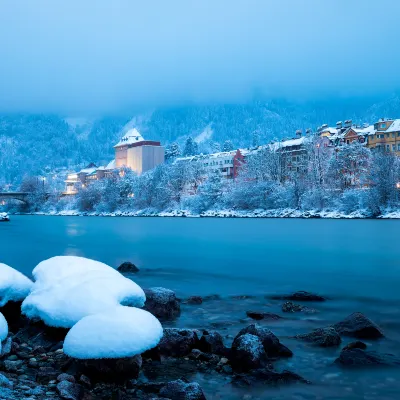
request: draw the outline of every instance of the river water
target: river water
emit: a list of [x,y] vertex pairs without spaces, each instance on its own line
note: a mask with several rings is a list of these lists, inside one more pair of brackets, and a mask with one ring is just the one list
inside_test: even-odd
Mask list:
[[[291,338],[291,336],[335,323],[355,311],[361,311],[381,326],[386,336],[384,340],[367,342],[370,349],[400,355],[400,247],[397,240],[400,226],[398,221],[367,220],[236,219],[180,218],[129,218],[12,216],[11,222],[0,224],[0,261],[5,263],[29,275],[38,262],[56,255],[79,255],[102,261],[114,267],[127,260],[133,262],[142,270],[132,278],[143,287],[162,286],[175,290],[179,297],[218,294],[221,298],[208,301],[199,306],[183,306],[182,315],[173,325],[178,327],[209,328],[217,327],[224,336],[228,345],[236,333],[249,323],[245,311],[260,310],[279,314],[287,318],[278,322],[260,322],[272,330],[294,353],[293,358],[274,364],[279,369],[291,369],[311,381],[313,385],[295,385],[276,388],[255,387],[245,390],[232,388],[228,378],[217,376],[192,376],[202,385],[209,399],[240,399],[248,393],[255,398],[282,399],[400,399],[400,370],[396,368],[374,368],[352,371],[340,369],[332,364],[341,349],[319,349]],[[284,315],[280,309],[282,302],[267,299],[270,294],[291,292],[296,290],[305,290],[317,292],[330,298],[328,302],[308,305],[320,311],[314,314]],[[236,298],[242,295],[254,296],[247,299]]]

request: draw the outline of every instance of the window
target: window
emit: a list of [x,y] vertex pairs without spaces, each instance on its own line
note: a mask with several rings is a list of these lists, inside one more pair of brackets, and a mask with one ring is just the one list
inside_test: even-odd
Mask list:
[[395,133],[392,133],[392,138],[395,138]]
[[383,129],[387,126],[386,125],[385,123],[381,123],[380,126],[381,129]]
[[400,137],[400,132],[399,133],[398,131],[397,136]]
[[386,133],[386,137],[389,138],[390,134],[389,136],[389,133]]
[[392,151],[395,151],[396,149],[396,148],[395,144],[392,144]]
[[390,146],[388,143],[386,146],[386,151],[390,152],[388,151],[390,151]]
[[397,151],[400,151],[400,142],[397,146]]

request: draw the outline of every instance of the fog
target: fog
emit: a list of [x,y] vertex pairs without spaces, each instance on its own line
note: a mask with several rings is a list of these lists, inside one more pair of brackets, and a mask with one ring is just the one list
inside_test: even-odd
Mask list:
[[282,97],[304,100],[322,98],[336,99],[357,96],[380,96],[400,89],[398,42],[400,38],[398,19],[400,4],[397,0],[183,0],[91,0],[70,0],[66,1],[40,0],[24,1],[0,0],[0,112],[54,112],[79,115],[124,112],[134,108],[217,102],[245,102],[257,96],[267,98]]

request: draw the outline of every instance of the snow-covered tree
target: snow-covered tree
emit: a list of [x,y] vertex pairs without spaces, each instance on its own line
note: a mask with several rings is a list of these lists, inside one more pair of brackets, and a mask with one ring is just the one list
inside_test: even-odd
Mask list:
[[194,141],[192,137],[189,136],[186,141],[183,153],[184,156],[192,156],[197,154],[198,152],[198,144]]
[[165,160],[167,161],[169,161],[173,160],[181,155],[181,151],[179,145],[175,142],[166,147],[165,152]]
[[222,151],[224,152],[228,152],[233,150],[234,148],[233,144],[231,140],[226,140],[223,144]]

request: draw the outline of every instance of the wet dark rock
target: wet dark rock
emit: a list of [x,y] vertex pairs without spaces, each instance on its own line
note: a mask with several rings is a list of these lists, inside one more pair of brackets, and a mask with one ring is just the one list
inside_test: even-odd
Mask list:
[[56,389],[57,387],[57,391],[61,398],[71,400],[80,400],[83,398],[84,392],[82,387],[78,384],[74,383],[64,380],[57,384]]
[[280,343],[279,339],[267,328],[252,324],[247,327],[242,329],[238,334],[235,339],[240,336],[248,333],[259,337],[263,345],[264,349],[266,353],[269,358],[290,357],[294,354],[287,347]]
[[198,346],[199,349],[204,352],[222,355],[226,354],[226,349],[224,345],[222,335],[216,331],[209,331],[205,330],[199,341]]
[[57,381],[61,382],[62,381],[68,381],[74,383],[75,383],[75,377],[69,374],[63,373],[57,376]]
[[281,300],[300,301],[308,301],[319,302],[324,301],[327,299],[326,298],[317,294],[305,291],[298,291],[291,294],[283,295],[274,295],[269,297],[276,300]]
[[12,337],[8,337],[2,345],[1,348],[0,358],[3,358],[7,356],[11,353],[13,345]]
[[57,379],[55,378],[59,375],[59,371],[55,370],[53,367],[49,366],[40,366],[37,373],[37,380],[40,382],[44,382],[53,379]]
[[4,363],[4,369],[9,372],[17,372],[22,365],[23,365],[23,361],[21,360],[5,360]]
[[316,329],[309,333],[294,336],[298,339],[312,343],[318,346],[325,347],[329,347],[336,346],[340,345],[341,341],[340,336],[334,328],[330,327],[326,328],[322,328]]
[[135,273],[139,272],[139,268],[131,262],[125,262],[121,264],[117,269],[120,273]]
[[251,295],[233,295],[235,296],[230,296],[231,299],[238,300],[246,300],[255,298],[255,296]]
[[[190,353],[188,357],[193,360],[205,361],[208,362],[213,361],[218,362],[219,360],[218,356],[214,355],[214,354],[202,352],[201,350],[197,349],[193,349],[191,353]],[[213,358],[216,357],[216,359]]]
[[310,314],[312,313],[316,313],[317,311],[314,309],[294,303],[290,301],[286,301],[282,306],[282,311],[287,313],[291,313],[302,312]]
[[207,400],[199,384],[195,382],[189,383],[180,379],[178,380],[169,382],[162,388],[159,393],[161,397],[164,397],[173,400]]
[[233,379],[232,383],[238,386],[243,387],[253,386],[255,384],[275,385],[295,383],[301,383],[310,384],[310,381],[303,378],[299,375],[293,372],[286,370],[278,372],[271,369],[265,368],[263,369],[254,370],[247,374],[236,374]]
[[8,379],[5,375],[1,374],[0,375],[0,387],[3,388],[7,388],[12,389],[13,387],[13,382]]
[[231,355],[231,364],[233,369],[240,372],[246,372],[255,369],[259,369],[268,365],[267,358],[263,345],[259,337],[256,336],[249,333],[246,333],[235,338],[232,344]]
[[192,296],[188,298],[185,303],[191,305],[199,305],[203,303],[203,298],[200,296]]
[[88,388],[92,387],[91,386],[91,382],[89,378],[85,375],[82,374],[79,379],[79,383]]
[[171,290],[163,288],[156,287],[156,288],[145,289],[146,301],[144,309],[148,311],[154,315],[161,320],[171,320],[177,318],[180,314],[180,304],[177,298],[175,293]]
[[63,342],[69,329],[55,328],[47,326],[42,321],[28,321],[13,337],[13,342],[20,345],[23,343],[29,343],[30,347],[43,349],[43,352],[50,351],[54,351],[63,347]]
[[164,328],[164,334],[158,346],[158,349],[161,355],[175,357],[179,357],[187,355],[193,350],[191,349],[198,347],[199,339],[197,334],[194,330],[171,328]]
[[270,320],[278,320],[283,318],[278,315],[273,313],[257,311],[247,311],[246,313],[249,318],[256,320],[261,320],[265,319]]
[[222,298],[217,294],[212,294],[210,295],[204,296],[203,298],[203,302],[206,301],[212,301],[219,300]]
[[223,320],[221,321],[214,321],[210,322],[210,325],[214,328],[222,329],[226,329],[231,326],[237,325],[238,323],[237,321]]
[[342,351],[347,350],[355,349],[356,348],[364,350],[367,349],[367,345],[363,342],[359,341],[354,341],[356,342],[351,342],[346,345],[342,350]]
[[383,337],[384,335],[381,329],[373,322],[361,313],[359,312],[355,312],[347,317],[342,321],[332,326],[339,332],[339,333],[346,336],[350,336],[362,339],[374,339]]
[[142,363],[142,359],[140,355],[137,356],[117,359],[102,359],[80,360],[76,360],[80,371],[92,381],[97,382],[103,382],[122,383],[131,379],[135,379],[138,377]]
[[366,351],[359,348],[354,348],[350,349],[343,349],[338,357],[334,362],[345,367],[355,367],[382,366],[396,366],[400,365],[400,359],[391,354],[381,354],[371,351]]

